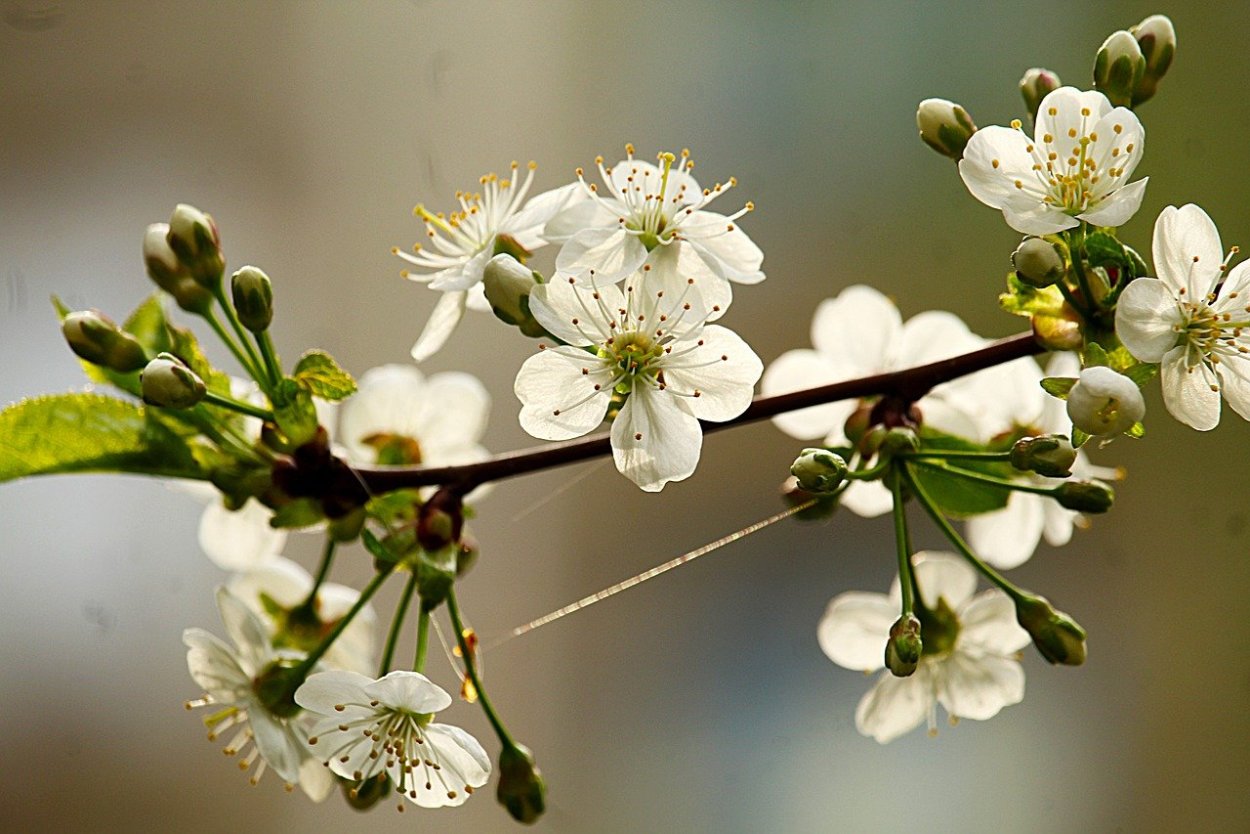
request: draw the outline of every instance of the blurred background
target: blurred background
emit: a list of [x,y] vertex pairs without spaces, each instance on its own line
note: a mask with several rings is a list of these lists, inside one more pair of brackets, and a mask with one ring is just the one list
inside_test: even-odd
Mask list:
[[[403,362],[437,295],[403,279],[389,248],[419,239],[413,204],[450,209],[454,192],[515,159],[539,162],[537,189],[558,186],[600,152],[613,161],[630,140],[645,159],[660,149],[692,148],[703,181],[739,177],[741,197],[759,206],[743,226],[765,252],[766,284],[740,289],[726,319],[766,361],[805,345],[814,305],[852,283],[867,282],[895,297],[904,314],[951,308],[987,337],[1022,329],[995,304],[1016,235],[965,191],[952,166],[918,141],[912,114],[925,96],[957,99],[985,126],[1023,115],[1015,83],[1026,68],[1043,64],[1083,88],[1102,38],[1157,11],[1173,16],[1180,54],[1157,99],[1145,105],[1147,200],[1123,234],[1146,253],[1153,219],[1164,205],[1199,201],[1230,243],[1249,243],[1245,30],[1250,12],[1241,0],[1170,7],[1144,3],[653,2],[0,2],[0,402],[82,386],[81,372],[60,336],[48,294],[122,317],[151,290],[139,256],[142,231],[185,200],[214,214],[232,267],[260,264],[277,283],[276,344],[289,360],[311,345],[327,349],[355,374],[384,362]],[[548,814],[536,828],[549,831],[1226,831],[1250,829],[1250,672],[1243,647],[1250,577],[1250,426],[1228,411],[1218,431],[1199,435],[1168,418],[1153,385],[1147,440],[1117,442],[1097,459],[1129,468],[1115,511],[1060,551],[1045,547],[1012,577],[1077,616],[1091,634],[1085,668],[1053,668],[1026,651],[1027,699],[994,718],[880,745],[855,733],[853,708],[871,681],[836,667],[818,650],[814,629],[830,597],[846,589],[885,590],[895,569],[888,519],[780,524],[645,586],[487,653],[488,689],[516,736],[534,749],[550,785]],[[57,476],[0,486],[0,827],[14,831],[515,830],[488,790],[459,810],[355,813],[336,797],[317,807],[270,775],[252,789],[181,705],[199,692],[186,673],[181,629],[194,624],[221,633],[211,589],[226,578],[194,544],[200,505],[161,483],[128,477]],[[512,627],[777,511],[776,487],[800,444],[764,424],[710,436],[695,477],[646,496],[600,461],[505,483],[480,505],[481,562],[459,592],[467,615],[487,643]],[[486,316],[473,315],[425,369],[474,371],[496,395],[487,444],[498,451],[533,445],[518,427],[511,379],[533,345]],[[460,704],[443,715],[498,750],[479,711]],[[333,578],[361,583],[366,559],[351,550]],[[295,536],[287,553],[312,568],[317,542]],[[454,690],[452,670],[434,657],[431,676]],[[378,604],[385,617],[398,589],[389,587]],[[919,519],[918,542],[939,543]]]

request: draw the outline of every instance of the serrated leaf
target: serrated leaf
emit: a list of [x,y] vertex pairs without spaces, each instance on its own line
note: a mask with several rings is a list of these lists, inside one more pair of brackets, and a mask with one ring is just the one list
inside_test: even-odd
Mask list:
[[0,412],[0,482],[41,474],[99,471],[123,472],[194,479],[207,479],[208,474],[201,465],[188,439],[172,431],[158,420],[151,419],[148,410],[138,404],[90,393],[72,393],[44,396],[21,401]]
[[1113,266],[1125,268],[1131,267],[1131,262],[1123,244],[1111,234],[1104,232],[1096,232],[1086,237],[1084,246],[1086,259],[1092,266],[1099,267]]
[[1049,394],[1057,398],[1066,400],[1072,388],[1077,382],[1077,378],[1063,377],[1048,377],[1041,380],[1041,387]]
[[318,421],[310,390],[292,378],[285,378],[274,391],[274,419],[279,428],[293,446],[300,446],[313,438],[318,427]]
[[231,388],[229,375],[213,367],[200,347],[196,336],[190,329],[167,323],[167,334],[170,345],[168,352],[176,356],[204,381],[209,391],[225,396],[231,396]]
[[[914,466],[912,471],[924,490],[947,515],[965,517],[998,510],[1006,506],[1010,493],[1008,489],[963,478],[932,466]],[[921,430],[922,450],[938,449],[964,451],[985,451],[986,446],[926,428]],[[950,464],[957,468],[1009,480],[1015,472],[1007,463],[989,461],[960,460]]]
[[1073,425],[1072,432],[1071,442],[1074,448],[1079,449],[1091,439],[1091,435]]
[[1145,436],[1146,431],[1144,424],[1140,420],[1124,432],[1126,435],[1130,437],[1139,439]]
[[1124,250],[1129,262],[1129,270],[1133,278],[1136,278],[1148,275],[1148,267],[1139,253],[1130,246],[1124,245]]
[[293,375],[296,380],[305,385],[314,396],[329,401],[341,400],[353,394],[357,389],[354,379],[326,352],[318,350],[310,350],[303,354],[295,367]]
[[167,318],[165,316],[161,292],[156,292],[141,303],[124,322],[122,328],[136,338],[150,356],[171,350],[172,346],[169,335]]
[[1086,368],[1098,366],[1110,366],[1110,361],[1108,355],[1103,347],[1096,342],[1090,341],[1085,346],[1082,357],[1082,367]]
[[1131,379],[1134,383],[1141,387],[1147,384],[1158,374],[1160,365],[1153,363],[1138,363],[1129,367],[1123,371],[1124,375]]
[[312,498],[299,498],[284,504],[275,511],[269,523],[271,527],[282,529],[297,529],[310,527],[323,521],[325,517],[322,511],[320,503]]
[[1053,316],[1059,316],[1065,302],[1060,290],[1054,286],[1039,289],[1020,280],[1014,271],[1007,274],[1007,292],[999,295],[999,302],[1002,309],[1011,314],[1029,317],[1038,314]]

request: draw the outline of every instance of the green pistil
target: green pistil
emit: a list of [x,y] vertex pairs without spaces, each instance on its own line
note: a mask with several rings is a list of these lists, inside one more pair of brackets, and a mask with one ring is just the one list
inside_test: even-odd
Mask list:
[[931,608],[921,605],[916,606],[915,614],[921,623],[921,634],[923,642],[922,656],[935,657],[948,654],[954,649],[960,629],[959,619],[943,597],[939,599],[935,608]]

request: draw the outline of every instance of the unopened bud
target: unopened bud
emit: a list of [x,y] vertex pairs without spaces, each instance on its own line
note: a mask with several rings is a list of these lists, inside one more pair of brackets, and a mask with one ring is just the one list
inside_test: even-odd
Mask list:
[[391,794],[393,787],[386,772],[382,771],[375,776],[359,781],[341,780],[342,789],[348,805],[357,810],[368,810]]
[[1096,56],[1093,76],[1094,88],[1105,95],[1114,106],[1130,106],[1133,101],[1134,92],[1143,77],[1147,62],[1141,48],[1132,34],[1123,29],[1109,36],[1100,47]]
[[1031,118],[1036,118],[1041,101],[1051,92],[1060,88],[1062,84],[1057,74],[1045,68],[1031,68],[1025,72],[1019,83],[1019,88]]
[[923,643],[921,637],[921,622],[913,615],[909,614],[900,617],[891,627],[885,651],[885,665],[895,677],[907,677],[914,673],[923,653]]
[[1065,315],[1048,315],[1036,313],[1030,318],[1033,334],[1038,343],[1052,351],[1063,351],[1076,350],[1084,346],[1084,336],[1081,330],[1080,322]]
[[1087,657],[1085,630],[1067,614],[1055,610],[1045,598],[1034,596],[1026,596],[1016,601],[1017,621],[1029,634],[1038,650],[1047,661],[1053,664],[1082,665]]
[[844,459],[831,451],[821,448],[805,448],[790,467],[791,474],[797,479],[797,486],[805,492],[814,495],[829,494],[837,490],[845,478],[847,471],[847,465]]
[[129,373],[143,368],[147,363],[147,356],[141,344],[131,335],[123,331],[109,318],[100,312],[92,310],[70,313],[62,322],[62,332],[67,342],[75,354],[88,362],[122,373]]
[[915,430],[907,427],[895,427],[889,429],[882,440],[879,450],[880,454],[889,456],[900,453],[912,453],[920,450],[920,440]]
[[1114,501],[1114,490],[1106,483],[1096,480],[1067,482],[1055,488],[1051,494],[1062,507],[1079,512],[1098,514],[1108,512]]
[[1129,30],[1135,38],[1146,61],[1145,70],[1133,92],[1132,105],[1135,107],[1151,98],[1155,93],[1159,82],[1167,72],[1174,57],[1176,46],[1176,33],[1171,20],[1163,15],[1151,15]]
[[962,158],[966,146],[977,127],[965,109],[960,105],[945,99],[931,98],[921,102],[917,110],[916,121],[920,137],[926,144],[939,153],[957,161]]
[[1071,476],[1071,468],[1076,459],[1076,452],[1067,437],[1060,435],[1047,435],[1038,437],[1023,437],[1013,445],[1010,454],[1010,461],[1013,467],[1022,471],[1031,471],[1046,477],[1065,478]]
[[429,552],[438,551],[460,541],[463,528],[463,505],[461,496],[453,490],[445,488],[439,490],[419,508],[416,532],[418,541],[422,548]]
[[188,204],[178,204],[171,217],[167,239],[170,247],[192,278],[204,288],[214,290],[219,286],[225,263],[221,248],[219,234],[211,216]]
[[1095,366],[1084,369],[1067,396],[1067,412],[1075,427],[1091,435],[1105,435],[1112,436],[1125,432],[1142,419],[1145,413],[1145,404],[1140,389],[1133,380],[1105,366]]
[[187,367],[176,357],[168,353],[161,353],[144,368],[140,376],[143,400],[150,405],[179,409],[192,407],[201,401],[206,393],[206,387],[202,379]]
[[1026,237],[1012,254],[1012,263],[1020,280],[1034,287],[1041,288],[1053,285],[1063,277],[1066,271],[1066,266],[1063,258],[1056,246],[1039,237]]
[[487,300],[496,316],[506,323],[517,327],[527,336],[536,337],[544,335],[546,331],[530,313],[529,298],[534,287],[538,285],[533,272],[509,254],[497,254],[489,261],[483,272],[483,287]]
[[273,294],[271,280],[261,269],[251,266],[245,266],[233,274],[231,284],[233,303],[240,322],[246,328],[253,333],[259,334],[269,328],[273,315]]
[[530,750],[522,745],[511,744],[504,747],[500,754],[497,799],[508,811],[513,818],[524,823],[533,823],[544,813],[546,784]]
[[172,296],[182,309],[199,314],[208,310],[213,301],[212,293],[196,281],[171,248],[168,241],[169,224],[158,223],[149,225],[145,233],[143,243],[143,255],[148,275],[156,285]]

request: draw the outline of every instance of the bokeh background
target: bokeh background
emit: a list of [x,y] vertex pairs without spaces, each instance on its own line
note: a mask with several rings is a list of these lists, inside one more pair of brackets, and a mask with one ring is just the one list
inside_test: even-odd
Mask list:
[[[691,147],[706,181],[735,176],[759,208],[743,225],[765,252],[766,284],[740,290],[726,319],[766,360],[806,344],[813,307],[849,284],[866,281],[895,296],[905,315],[948,307],[989,337],[1020,329],[994,302],[1016,237],[914,134],[915,103],[933,94],[962,101],[983,126],[1022,114],[1015,83],[1025,68],[1042,64],[1084,87],[1100,40],[1158,10],[1174,17],[1180,54],[1157,99],[1145,106],[1147,201],[1124,233],[1144,251],[1160,208],[1196,200],[1216,219],[1227,243],[1250,242],[1246,205],[1250,10],[1239,0],[1198,4],[802,2],[69,2],[1,0],[0,18],[0,403],[83,384],[47,301],[50,292],[121,317],[150,290],[138,255],[142,230],[184,200],[214,213],[232,265],[261,264],[277,281],[276,343],[287,358],[320,345],[354,372],[406,358],[436,295],[402,279],[390,248],[419,238],[412,205],[449,206],[453,192],[514,159],[539,161],[539,188],[558,186],[599,154]],[[517,736],[535,749],[550,784],[550,813],[536,828],[556,832],[715,831],[1229,831],[1250,829],[1250,676],[1244,639],[1250,578],[1250,427],[1230,413],[1217,431],[1200,435],[1171,421],[1153,389],[1147,440],[1115,442],[1099,459],[1129,467],[1115,512],[1061,550],[1044,548],[1014,576],[1076,615],[1091,633],[1087,667],[1053,669],[1027,651],[1028,696],[990,722],[916,733],[883,747],[856,734],[852,712],[869,681],[833,666],[817,648],[814,627],[830,597],[846,589],[884,590],[893,573],[889,523],[840,515],[827,524],[782,523],[671,575],[487,653],[489,690]],[[62,476],[0,486],[0,827],[10,831],[515,830],[487,790],[458,811],[356,814],[336,798],[321,807],[284,793],[273,775],[252,789],[180,704],[199,693],[186,674],[181,629],[192,624],[220,631],[210,589],[225,578],[195,547],[199,505],[160,483],[124,477]],[[462,604],[484,639],[776,511],[776,487],[799,444],[765,424],[709,437],[695,478],[645,496],[601,462],[504,483],[480,508],[481,561],[461,591]],[[474,371],[496,395],[487,444],[500,451],[531,444],[517,425],[511,378],[533,346],[486,316],[472,317],[426,369]],[[481,714],[462,704],[445,713],[496,750]],[[335,579],[360,582],[368,570],[361,556],[340,558]],[[317,544],[295,538],[289,554],[312,567]],[[451,670],[434,657],[431,674],[451,689]],[[919,541],[938,544],[918,519]]]

